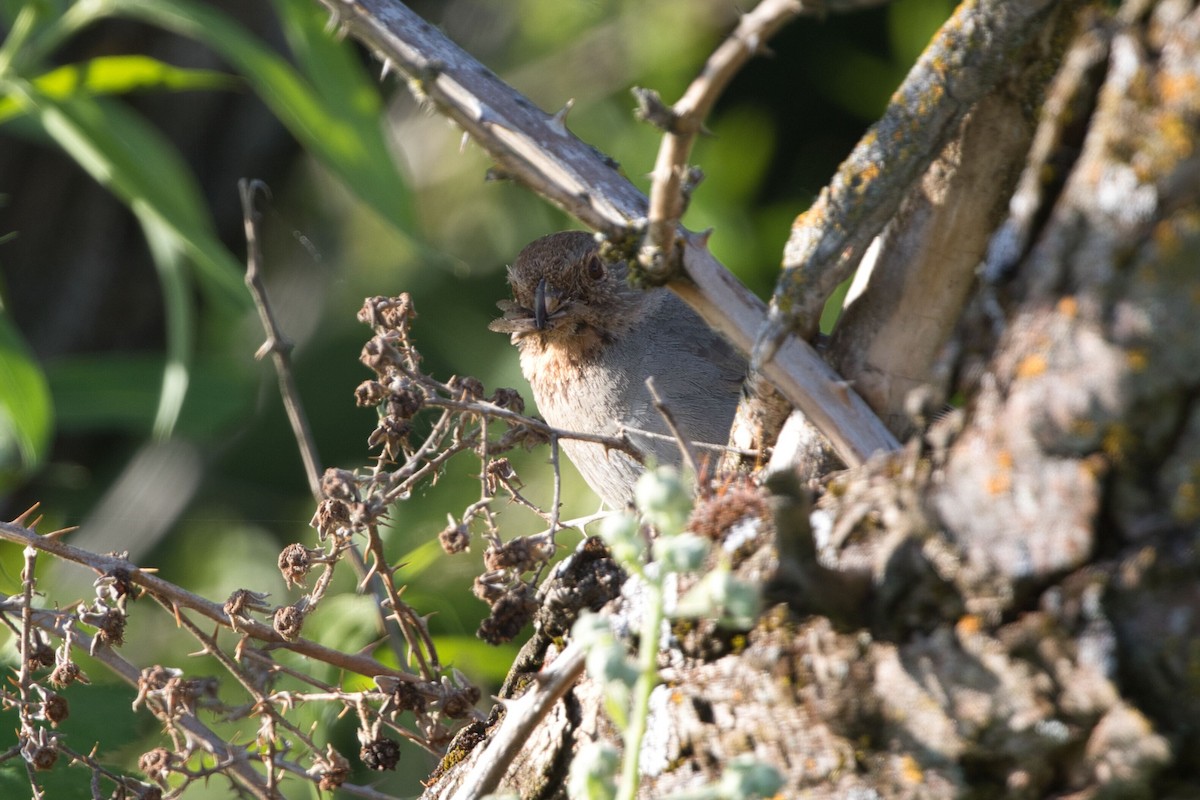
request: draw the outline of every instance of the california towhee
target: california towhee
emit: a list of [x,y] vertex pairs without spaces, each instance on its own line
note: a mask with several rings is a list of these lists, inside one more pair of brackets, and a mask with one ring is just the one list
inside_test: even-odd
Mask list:
[[[595,239],[589,233],[574,231],[551,234],[527,245],[507,271],[514,299],[498,302],[505,315],[489,324],[491,330],[507,333],[518,348],[523,373],[531,385],[538,408],[548,423],[563,430],[615,435],[624,427],[666,434],[670,431],[652,401],[644,381],[651,376],[683,435],[692,441],[725,445],[746,371],[746,361],[668,289],[639,290],[628,285],[626,263],[607,263],[600,257]],[[590,486],[606,503],[619,508],[631,498],[633,485],[644,468],[626,454],[595,444],[564,438],[563,449]],[[674,440],[645,437],[631,431],[628,437],[645,456],[660,464],[678,464],[681,455]]]

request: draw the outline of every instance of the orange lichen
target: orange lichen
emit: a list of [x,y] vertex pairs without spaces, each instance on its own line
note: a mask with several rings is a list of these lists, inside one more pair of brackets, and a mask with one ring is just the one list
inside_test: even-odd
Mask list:
[[985,487],[987,492],[995,497],[1006,493],[1011,489],[1012,483],[1011,475],[1007,473],[997,473],[989,476]]
[[1017,367],[1016,374],[1018,378],[1026,379],[1038,376],[1046,372],[1048,365],[1045,355],[1038,353],[1034,353],[1021,360]]
[[1127,363],[1130,370],[1135,373],[1140,373],[1145,371],[1151,362],[1148,354],[1145,349],[1139,348],[1132,348],[1127,351]]
[[900,762],[900,773],[902,778],[906,781],[912,784],[919,784],[924,782],[924,774],[918,762],[910,755],[905,755]]
[[1073,320],[1077,316],[1079,307],[1077,298],[1071,295],[1063,296],[1058,302],[1057,307],[1058,312],[1063,316]]
[[960,618],[956,624],[956,631],[960,637],[972,636],[978,633],[982,630],[982,618],[974,614],[966,614]]
[[1014,462],[1013,454],[1008,449],[1001,449],[996,453],[995,462],[996,470],[986,479],[985,490],[993,496],[1001,495],[1009,491],[1012,485],[1012,470]]
[[1155,225],[1152,234],[1153,240],[1159,251],[1160,257],[1164,259],[1169,259],[1178,253],[1181,246],[1179,234],[1173,220],[1165,219]]
[[1194,73],[1175,73],[1161,70],[1157,73],[1155,81],[1158,94],[1165,105],[1170,106],[1180,105],[1187,106],[1194,105],[1200,93],[1200,80]]
[[1132,432],[1128,427],[1118,424],[1113,424],[1108,427],[1102,439],[1101,446],[1102,451],[1115,463],[1121,462],[1132,447],[1136,440]]

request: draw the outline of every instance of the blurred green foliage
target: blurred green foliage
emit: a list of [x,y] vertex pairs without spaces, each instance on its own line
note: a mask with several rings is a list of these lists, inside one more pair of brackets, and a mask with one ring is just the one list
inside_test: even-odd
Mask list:
[[[251,31],[214,0],[0,0],[0,140],[5,148],[55,148],[109,191],[137,222],[157,273],[162,325],[136,347],[102,350],[80,345],[60,353],[21,332],[60,291],[55,263],[13,261],[4,235],[15,232],[0,220],[0,407],[0,516],[12,517],[33,501],[43,502],[43,529],[84,523],[74,543],[130,550],[169,579],[218,601],[238,587],[269,591],[277,603],[291,598],[274,567],[275,554],[288,541],[312,542],[310,498],[269,368],[251,357],[263,337],[241,284],[241,229],[221,224],[199,182],[223,153],[181,151],[132,93],[233,92],[270,110],[301,148],[278,174],[266,210],[266,257],[272,298],[286,333],[297,342],[296,373],[324,464],[352,468],[366,463],[374,412],[354,408],[353,389],[368,374],[356,361],[368,331],[353,319],[363,296],[409,291],[420,314],[414,331],[428,371],[443,379],[457,373],[527,392],[508,341],[485,330],[505,289],[502,268],[528,240],[573,222],[516,185],[482,182],[488,161],[453,128],[413,100],[394,78],[376,81],[378,63],[328,32],[326,13],[314,0],[272,0],[276,38]],[[692,159],[706,174],[684,222],[694,229],[712,227],[714,253],[755,291],[768,293],[791,224],[876,115],[953,3],[936,0],[900,0],[870,13],[796,21],[770,45],[775,55],[752,62],[728,89]],[[643,190],[659,144],[657,131],[633,121],[630,87],[649,86],[669,100],[679,95],[736,17],[737,6],[714,0],[522,0],[507,4],[459,0],[417,6],[453,38],[549,111],[575,100],[568,124],[580,136],[613,156]],[[487,648],[472,637],[485,608],[469,594],[479,555],[443,556],[432,541],[446,520],[478,497],[477,464],[460,457],[435,483],[395,509],[386,542],[413,607],[435,614],[431,624],[445,659],[494,690],[515,650]],[[100,740],[102,752],[129,765],[156,741],[153,721],[82,699],[67,729],[81,750]],[[343,569],[336,598],[309,622],[305,635],[353,650],[374,641],[373,616]],[[194,649],[165,616],[136,608],[126,653],[143,666],[158,662],[214,675],[220,668],[182,656]],[[70,59],[72,48],[102,35],[115,20],[132,20],[145,28],[146,49]],[[184,39],[215,52],[224,69],[192,68],[164,60],[154,43],[164,36]],[[548,507],[552,493],[545,452],[514,457],[530,498]],[[414,750],[388,790],[414,792],[433,762]],[[142,457],[167,440],[182,450],[178,471],[134,469]],[[564,515],[591,513],[597,502],[568,467]],[[335,721],[314,705],[309,722],[329,725],[342,752],[356,753],[352,720]],[[540,522],[517,507],[499,508],[505,535],[532,532]],[[0,592],[18,588],[19,552],[0,546]],[[41,294],[7,297],[6,282],[37,270]],[[0,205],[26,202],[14,177],[0,172]],[[43,566],[49,592],[72,571]],[[235,174],[263,178],[258,162],[234,163]],[[114,716],[138,733],[96,724]],[[47,207],[44,225],[61,224]]]

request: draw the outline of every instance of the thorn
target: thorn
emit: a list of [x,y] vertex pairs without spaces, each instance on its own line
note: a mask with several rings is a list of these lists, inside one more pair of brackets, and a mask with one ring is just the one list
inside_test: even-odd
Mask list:
[[654,90],[641,87],[634,87],[631,91],[637,102],[635,116],[638,120],[646,122],[659,129],[666,132],[675,132],[678,123],[679,115],[661,99],[660,95]]
[[380,77],[380,81],[383,81],[388,76],[389,72],[394,71],[394,65],[390,58],[385,58],[382,65]]
[[564,106],[557,112],[552,117],[549,124],[560,136],[567,136],[568,132],[566,122],[569,113],[575,102],[573,98],[568,100]]
[[460,140],[460,144],[459,151],[460,155],[464,154],[468,145],[470,141],[470,137],[468,133],[464,131]]
[[45,534],[44,538],[56,539],[78,530],[80,526],[70,526]]
[[853,384],[851,381],[841,380],[835,382],[833,386],[835,392],[842,403],[848,405],[850,401],[850,394]]
[[20,514],[19,516],[12,520],[12,524],[18,526],[25,527],[25,521],[34,511],[40,507],[40,501],[35,503],[25,511]]
[[695,234],[694,239],[701,248],[707,250],[709,246],[710,239],[715,229],[711,227],[709,227]]
[[751,359],[750,368],[753,373],[761,372],[763,367],[774,358],[788,332],[786,328],[781,324],[776,315],[772,313],[772,316],[764,326],[751,350]]
[[331,12],[330,16],[325,25],[324,32],[327,35],[333,34],[341,25],[340,17],[335,8]]

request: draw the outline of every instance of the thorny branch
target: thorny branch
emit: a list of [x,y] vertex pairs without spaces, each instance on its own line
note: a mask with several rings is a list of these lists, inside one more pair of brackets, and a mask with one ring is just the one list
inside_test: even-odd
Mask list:
[[243,180],[238,185],[243,211],[244,229],[247,246],[247,266],[245,282],[256,307],[267,339],[254,357],[261,359],[269,353],[273,360],[278,378],[280,394],[300,452],[311,493],[316,497],[320,494],[320,461],[310,427],[302,405],[291,367],[291,352],[294,346],[284,335],[275,319],[261,273],[262,255],[259,234],[260,213],[255,204],[258,194],[269,195],[269,190],[264,182]]
[[[492,608],[478,635],[492,643],[508,641],[518,634],[536,609],[537,580],[555,549],[555,531],[589,521],[558,521],[559,488],[551,512],[542,511],[517,493],[521,482],[504,452],[576,435],[523,415],[524,400],[512,389],[498,389],[485,399],[482,383],[467,376],[438,381],[420,370],[421,357],[410,340],[409,324],[416,315],[409,297],[367,299],[359,316],[375,333],[363,349],[362,362],[376,373],[355,392],[359,405],[379,407],[379,424],[368,442],[379,451],[371,467],[360,472],[327,469],[320,482],[321,499],[313,523],[324,549],[289,544],[278,563],[288,585],[302,585],[314,566],[323,567],[311,590],[293,603],[272,609],[266,594],[240,588],[221,606],[182,588],[121,556],[91,553],[61,541],[67,530],[41,536],[27,523],[33,509],[10,523],[0,523],[0,539],[25,547],[24,594],[0,603],[0,619],[20,642],[22,665],[13,697],[0,693],[0,703],[18,708],[22,715],[21,745],[8,757],[25,759],[35,796],[41,796],[36,771],[51,768],[61,752],[93,769],[93,783],[104,780],[143,791],[146,784],[106,772],[94,758],[67,751],[42,721],[54,722],[62,698],[45,686],[35,671],[54,667],[47,680],[52,687],[87,680],[72,658],[75,650],[86,650],[140,691],[137,703],[161,722],[172,746],[143,754],[139,769],[162,787],[172,775],[189,782],[223,774],[250,797],[276,797],[284,775],[300,775],[321,787],[374,798],[385,795],[348,782],[350,762],[290,717],[298,703],[333,702],[359,720],[360,761],[372,769],[394,769],[399,755],[397,736],[436,753],[444,750],[460,721],[476,718],[480,691],[458,672],[441,666],[425,620],[404,602],[378,532],[392,504],[407,497],[423,481],[435,480],[450,457],[469,451],[480,459],[481,496],[440,538],[450,553],[467,549],[474,527],[482,525],[485,571],[476,581],[475,594]],[[359,535],[365,536],[372,569],[386,589],[383,605],[404,635],[417,667],[416,674],[390,667],[363,654],[335,651],[300,635],[306,619],[326,598],[334,568]],[[115,654],[125,640],[126,604],[150,596],[237,682],[246,702],[230,706],[217,699],[218,680],[159,665],[140,669]],[[95,599],[60,612],[35,610],[34,566],[38,553],[91,568],[98,575]],[[280,649],[374,680],[378,690],[344,693],[276,660]],[[550,524],[549,531],[503,541],[490,503],[503,492]],[[227,722],[253,717],[258,723],[252,743],[229,742],[198,719],[202,711],[218,714]],[[427,435],[415,443],[413,419],[428,412],[436,416]],[[584,436],[617,449],[630,448],[626,439]],[[284,679],[305,686],[305,692],[280,684]],[[216,624],[212,633],[202,631],[200,619]],[[236,645],[222,644],[221,635],[235,634]],[[77,625],[96,629],[91,637],[76,630]],[[47,636],[62,639],[57,650],[47,643]],[[193,761],[201,755],[211,760],[199,769]]]
[[696,137],[703,129],[703,123],[722,92],[739,69],[764,47],[764,42],[804,9],[800,0],[764,0],[752,11],[742,17],[735,31],[716,49],[682,97],[670,108],[664,107],[656,92],[636,89],[642,108],[640,115],[665,130],[655,164],[649,200],[649,210],[644,242],[639,253],[639,260],[653,283],[666,282],[678,265],[675,250],[676,234],[696,179],[687,163]]
[[[259,232],[261,215],[256,203],[259,196],[270,197],[269,187],[263,181],[242,179],[238,185],[243,212],[244,231],[247,245],[247,265],[245,283],[256,308],[267,339],[255,355],[256,359],[271,355],[277,378],[280,395],[303,463],[308,484],[315,501],[321,501],[321,463],[294,376],[291,358],[292,344],[284,334],[275,317],[262,273],[263,258]],[[398,658],[403,658],[404,644],[413,645],[413,636],[398,637],[397,629],[387,624],[383,601],[390,596],[382,581],[372,581],[356,543],[351,543],[346,552],[363,585],[369,584],[379,603],[375,606],[380,630],[386,634]],[[313,596],[319,597],[334,574],[328,563]]]

